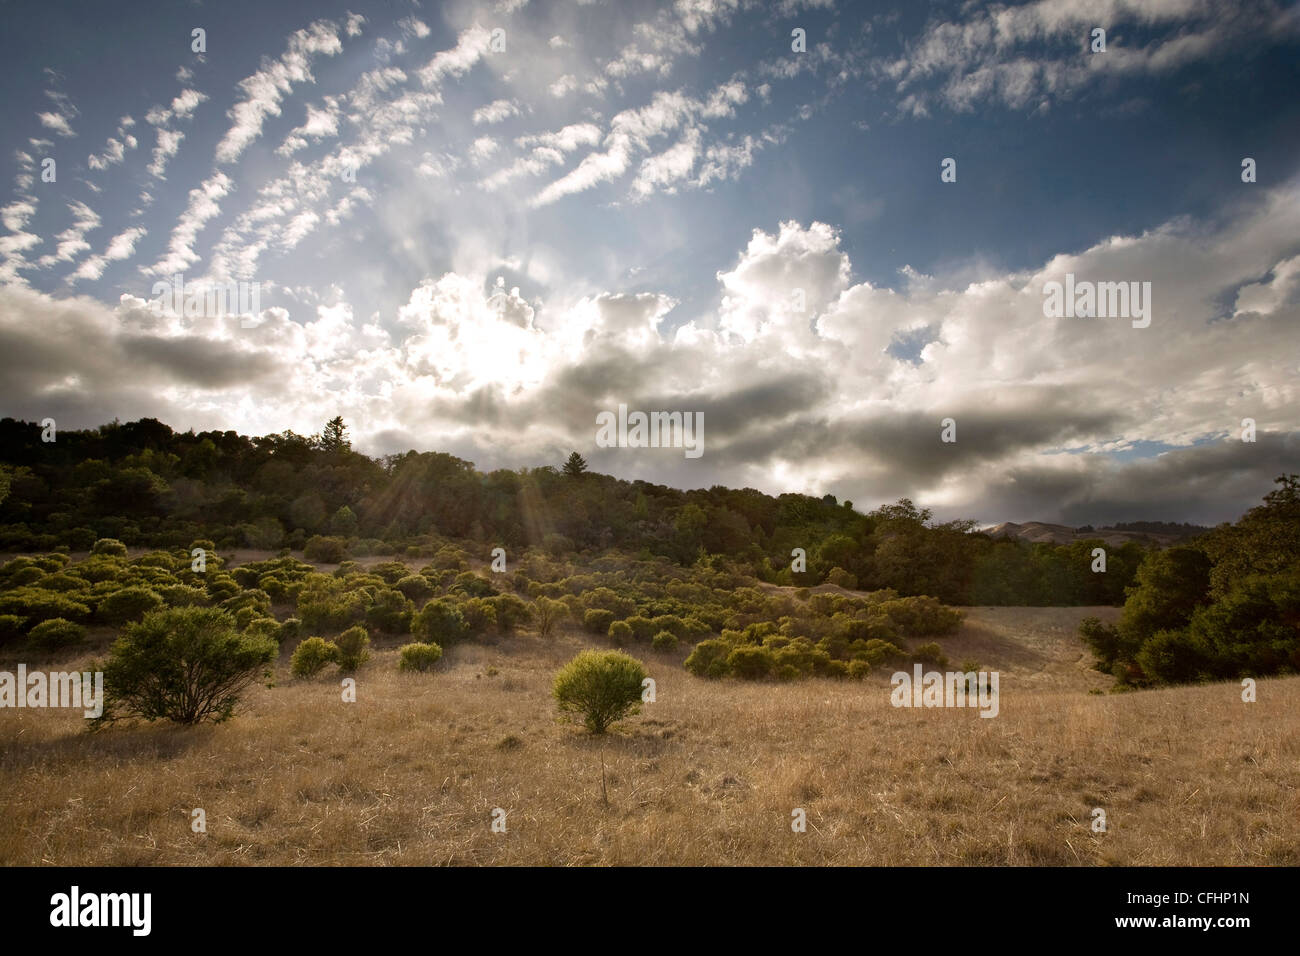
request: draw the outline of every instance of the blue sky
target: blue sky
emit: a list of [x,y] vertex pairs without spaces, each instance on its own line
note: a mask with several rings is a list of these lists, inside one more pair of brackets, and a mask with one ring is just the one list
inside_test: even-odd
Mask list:
[[[945,516],[1089,523],[1140,518],[1213,521],[1235,517],[1296,461],[1299,87],[1300,17],[1294,4],[1208,0],[915,4],[690,0],[662,3],[491,3],[8,4],[0,50],[9,66],[0,111],[7,194],[0,196],[0,413],[77,427],[151,414],[177,427],[312,431],[342,413],[363,451],[442,448],[489,467],[535,466],[580,449],[598,470],[690,487],[722,484],[845,496],[863,507],[908,494]],[[597,449],[593,417],[619,405],[705,412],[707,453],[693,461],[670,449]],[[1100,281],[1152,281],[1154,322],[1043,317],[1041,288],[1069,271]],[[233,280],[259,284],[259,314],[175,315],[150,308],[155,284],[180,273],[191,288]],[[940,419],[957,420],[957,442],[939,442]],[[956,159],[956,182],[940,182],[943,158]],[[1106,52],[1089,50],[1093,28],[1106,29]],[[1241,182],[1242,158],[1256,160],[1256,182]],[[1239,440],[1245,417],[1257,422],[1257,442]],[[193,28],[206,30],[204,53],[191,50]],[[794,29],[806,31],[806,52],[791,50]]]

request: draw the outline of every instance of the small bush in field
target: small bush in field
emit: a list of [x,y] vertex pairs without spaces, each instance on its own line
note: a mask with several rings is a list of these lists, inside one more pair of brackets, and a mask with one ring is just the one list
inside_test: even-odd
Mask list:
[[398,670],[403,671],[427,671],[437,664],[443,653],[441,647],[435,643],[421,643],[417,642],[404,645],[400,648]]
[[461,604],[460,609],[470,636],[479,637],[497,629],[496,609],[489,598],[471,598]]
[[127,548],[120,540],[112,538],[102,538],[97,540],[91,549],[91,554],[96,555],[102,555],[112,557],[125,557],[127,554]]
[[313,677],[329,664],[338,662],[339,649],[335,643],[327,641],[320,637],[309,637],[301,642],[295,649],[291,659],[291,673],[296,677]]
[[863,679],[869,675],[872,669],[871,664],[864,660],[855,659],[848,662],[848,676],[853,679],[858,680]]
[[853,590],[857,588],[857,580],[856,576],[838,567],[834,567],[827,575],[826,579],[827,583],[836,585],[847,590]]
[[433,588],[424,576],[416,574],[408,574],[398,580],[395,584],[395,588],[412,601],[419,601],[433,594]]
[[608,635],[613,642],[619,646],[623,646],[630,642],[632,635],[632,630],[626,621],[614,621],[609,626]]
[[370,645],[370,639],[365,627],[355,626],[344,631],[336,640],[339,653],[338,662],[341,670],[347,672],[356,670],[369,659],[368,649]]
[[302,628],[302,621],[295,617],[291,617],[280,623],[278,631],[275,636],[279,644],[284,645],[290,641],[296,640],[300,637]]
[[274,641],[237,634],[232,617],[219,609],[188,607],[148,612],[141,621],[127,626],[112,648],[110,659],[103,667],[107,701],[101,720],[105,722],[134,716],[149,720],[162,718],[187,725],[209,720],[220,722],[230,717],[243,691],[275,657],[278,649]]
[[727,668],[733,674],[744,679],[760,679],[768,676],[774,671],[776,663],[773,653],[769,648],[756,645],[742,645],[732,649],[727,658]]
[[607,634],[610,625],[615,617],[614,612],[603,609],[594,608],[586,611],[583,617],[584,628],[592,634]]
[[78,624],[58,617],[44,621],[32,628],[28,636],[33,646],[48,650],[61,648],[81,642],[85,636],[85,628]]
[[558,672],[553,682],[553,695],[562,714],[579,715],[585,727],[593,734],[604,734],[611,724],[639,711],[645,671],[640,662],[620,651],[582,651]]
[[652,646],[655,651],[670,651],[675,649],[678,644],[678,639],[676,635],[669,631],[664,630],[658,633],[652,639]]

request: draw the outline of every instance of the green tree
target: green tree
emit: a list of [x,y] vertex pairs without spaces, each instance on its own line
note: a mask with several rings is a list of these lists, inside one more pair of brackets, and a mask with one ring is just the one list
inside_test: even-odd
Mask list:
[[347,428],[341,416],[336,416],[326,424],[320,442],[323,450],[330,452],[351,451],[351,445],[346,435]]
[[587,471],[587,464],[584,458],[575,451],[573,451],[566,461],[563,467],[564,474],[572,477],[576,477],[581,475]]

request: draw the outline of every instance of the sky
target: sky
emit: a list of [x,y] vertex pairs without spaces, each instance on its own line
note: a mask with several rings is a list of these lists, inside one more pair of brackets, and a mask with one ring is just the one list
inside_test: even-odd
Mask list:
[[[848,498],[861,511],[906,495],[941,518],[1094,524],[1141,519],[1215,523],[1236,518],[1300,463],[1300,7],[1268,0],[1044,0],[1018,4],[720,0],[454,3],[225,0],[220,3],[6,4],[0,108],[0,414],[74,429],[151,416],[178,429],[313,433],[340,414],[360,452],[447,451],[487,469],[558,465],[576,449],[595,471],[689,488],[723,485]],[[619,408],[703,415],[703,452],[598,445],[596,416]],[[1138,284],[1149,316],[1051,314],[1046,289],[1076,282]],[[169,294],[242,282],[246,298],[199,307]]]

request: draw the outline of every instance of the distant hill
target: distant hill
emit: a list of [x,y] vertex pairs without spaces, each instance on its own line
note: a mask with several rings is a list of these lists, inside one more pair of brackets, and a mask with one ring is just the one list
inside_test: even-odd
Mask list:
[[1004,537],[1036,543],[1067,545],[1080,541],[1100,539],[1108,545],[1117,547],[1129,542],[1165,548],[1207,532],[1212,529],[1196,525],[1161,522],[1137,522],[1119,523],[1115,526],[1093,529],[1090,525],[1079,528],[1043,522],[1029,522],[1023,523],[1005,522],[982,530],[994,539]]

